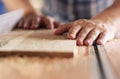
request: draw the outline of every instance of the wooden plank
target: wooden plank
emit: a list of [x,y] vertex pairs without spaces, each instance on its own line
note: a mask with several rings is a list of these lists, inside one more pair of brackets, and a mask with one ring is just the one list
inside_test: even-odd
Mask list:
[[[16,54],[21,54],[25,55],[25,54],[29,55],[33,55],[48,56],[59,56],[72,57],[74,53],[77,53],[75,52],[76,46],[76,41],[74,40],[68,40],[65,35],[61,36],[58,36],[54,35],[54,30],[35,30],[37,31],[29,30],[30,31],[22,30],[15,30],[17,31],[12,31],[14,32],[7,35],[6,34],[4,38],[4,35],[0,38],[2,42],[0,43],[3,43],[3,39],[5,43],[2,45],[1,45],[0,49],[0,53],[1,55]],[[8,38],[7,40],[5,39]]]
[[90,65],[91,69],[91,74],[92,72],[91,76],[91,79],[117,79],[115,73],[114,73],[110,63],[106,54],[106,52],[103,46],[101,45],[94,45],[94,48],[93,46],[89,46],[89,51],[90,57],[91,67]]
[[90,79],[90,68],[88,55],[88,51],[86,47],[81,46],[77,48],[79,49],[78,50],[79,56],[74,58],[52,58],[46,57],[48,58],[32,57],[20,57],[16,56],[15,58],[15,56],[9,57],[4,57],[0,58],[0,79],[9,79],[7,78],[12,79]]
[[99,63],[97,58],[96,53],[93,46],[90,46],[88,47],[89,51],[89,57],[90,65],[91,77],[89,78],[94,79],[102,79],[102,75],[99,67]]
[[110,62],[110,64],[112,67],[113,71],[115,74],[117,78],[118,79],[120,79],[120,67],[119,69],[120,63],[120,39],[116,39],[114,40],[113,40],[105,44],[104,46],[107,53],[106,53],[108,58]]
[[87,46],[78,46],[78,50],[77,59],[74,61],[79,61],[80,66],[79,67],[79,71],[80,69],[79,74],[79,76],[82,77],[78,79],[91,79],[91,66],[90,62],[91,64],[89,56],[90,54],[89,55],[89,50]]
[[103,71],[105,76],[105,79],[117,79],[115,73],[114,73],[110,63],[106,54],[107,53],[102,45],[99,45],[98,47],[100,59],[101,61],[101,65],[103,66],[103,70],[105,71]]

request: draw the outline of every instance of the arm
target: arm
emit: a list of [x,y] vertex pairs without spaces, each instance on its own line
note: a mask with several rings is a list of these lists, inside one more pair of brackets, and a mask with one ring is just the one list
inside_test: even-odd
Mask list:
[[25,15],[27,15],[35,12],[34,8],[32,7],[29,1],[30,0],[3,0],[4,3],[8,11],[11,11],[17,9],[22,9],[20,8],[24,9],[25,13]]
[[60,24],[57,22],[55,22],[53,18],[47,16],[43,16],[43,15],[35,11],[35,10],[30,3],[29,0],[3,0],[4,4],[5,4],[7,9],[9,10],[7,11],[11,11],[16,9],[20,9],[20,8],[24,9],[25,15],[21,21],[19,21],[18,26],[19,28],[32,29],[36,29],[40,27],[44,27],[50,29],[58,26]]
[[120,32],[120,25],[119,27],[120,23],[120,0],[115,0],[113,4],[108,8],[102,12],[100,13],[96,16],[92,18],[92,20],[96,20],[97,21],[105,24],[109,27],[110,26],[114,28],[115,33]]
[[77,40],[77,44],[80,45],[92,45],[94,42],[98,44],[103,44],[110,40],[114,38],[116,33],[119,32],[120,32],[120,26],[119,28],[120,22],[120,0],[115,0],[113,4],[108,8],[102,12],[100,13],[96,16],[89,20],[83,19],[77,20],[73,22],[66,24],[65,24],[61,26],[56,30],[55,34],[60,35],[58,34],[63,34],[64,32],[68,32],[67,38],[68,37],[70,39],[75,39]]

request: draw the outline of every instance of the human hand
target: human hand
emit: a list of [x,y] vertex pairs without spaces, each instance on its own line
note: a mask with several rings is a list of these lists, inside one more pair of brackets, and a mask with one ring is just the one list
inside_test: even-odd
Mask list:
[[55,32],[56,35],[60,35],[67,32],[67,37],[70,39],[75,39],[77,40],[77,44],[80,45],[92,45],[93,43],[102,44],[106,43],[107,41],[113,39],[115,35],[114,31],[113,31],[112,27],[110,27],[104,24],[100,23],[96,22],[98,21],[91,20],[81,19],[82,20],[78,20],[67,24],[60,25],[59,27]]
[[55,21],[52,17],[46,16],[41,15],[37,13],[33,13],[31,14],[27,16],[26,16],[19,21],[17,26],[20,28],[28,29],[32,29],[45,28],[50,29],[57,28],[60,24],[60,22]]

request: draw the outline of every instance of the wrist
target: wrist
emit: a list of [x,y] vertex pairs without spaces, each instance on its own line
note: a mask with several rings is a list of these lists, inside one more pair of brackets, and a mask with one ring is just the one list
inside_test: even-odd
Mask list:
[[115,22],[107,19],[94,18],[93,18],[90,20],[92,20],[96,23],[104,25],[104,26],[109,28],[111,31],[112,32],[116,33],[117,32],[116,25],[117,24],[113,23]]

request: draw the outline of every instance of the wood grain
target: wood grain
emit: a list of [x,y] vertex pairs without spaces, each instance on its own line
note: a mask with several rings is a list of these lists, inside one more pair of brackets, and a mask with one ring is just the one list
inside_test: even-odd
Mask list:
[[79,51],[79,56],[75,58],[51,58],[47,57],[43,58],[39,57],[16,57],[18,56],[6,57],[0,58],[0,79],[9,79],[7,78],[12,79],[90,79],[90,68],[88,55],[85,54],[88,53],[86,49],[86,47],[78,47]]
[[[47,57],[42,58],[37,56],[29,57],[28,56],[22,57],[17,56],[5,57],[1,57],[0,60],[0,79],[90,79],[99,78],[99,77],[95,75],[99,75],[98,68],[99,67],[94,54],[88,49],[90,47],[84,46],[80,46],[75,48],[76,50],[74,54],[75,56],[72,58],[62,58],[54,57],[56,58],[51,58],[50,52],[47,52],[49,56]],[[44,48],[43,41],[42,43],[38,40],[45,41],[45,43],[50,44],[53,46],[58,46],[53,43],[56,40],[58,45],[58,41],[68,41],[70,42],[63,42],[65,43],[60,45],[65,45],[65,44],[69,46],[70,45],[66,43],[71,43],[70,41],[74,41],[73,40],[69,40],[65,38],[65,36],[52,36],[51,38],[51,34],[53,35],[53,30],[50,31],[46,30],[46,32],[42,30],[41,31],[37,30],[35,32],[31,30],[32,31],[16,30],[18,31],[13,31],[12,33],[5,35],[1,36],[0,37],[0,42],[1,42],[5,41],[2,39],[7,39],[7,43],[5,43],[1,44],[0,48],[2,48],[2,51],[4,47],[7,47],[8,51],[10,51],[9,53],[13,52],[13,48],[17,49],[14,51],[19,54],[21,52],[17,51],[20,50],[24,47],[28,52],[33,54],[39,51],[38,48],[40,48],[41,44],[40,46],[38,43],[41,43]],[[101,61],[105,64],[106,64],[104,60],[104,58],[108,58],[108,60],[113,71],[113,72],[118,79],[120,78],[120,67],[119,69],[120,61],[119,63],[120,57],[119,49],[120,47],[120,40],[118,39],[117,39],[109,42],[104,45],[105,51],[101,50],[100,56],[102,59]],[[33,48],[34,50],[34,52],[30,52],[31,51],[32,47],[29,47],[30,49],[27,48],[26,45],[32,45],[36,48]],[[56,50],[58,50],[69,51],[65,49],[61,49],[66,47],[61,47],[62,48]],[[52,41],[53,42],[48,42],[48,40]],[[6,49],[4,49],[4,50],[7,54]],[[104,65],[104,67],[108,67],[105,65]],[[32,40],[36,40],[37,41],[32,41]],[[93,48],[90,50],[94,50]],[[69,50],[73,50],[75,49],[71,49]],[[56,52],[54,53],[58,53],[60,52]],[[14,47],[10,47],[13,46],[15,46]],[[107,57],[104,56],[107,55]],[[38,44],[37,46],[36,43]],[[73,46],[74,48],[74,46],[72,43]],[[64,53],[66,52],[61,52]],[[36,52],[35,51],[36,50],[37,50]]]
[[[37,56],[31,56],[33,57],[27,56],[23,57],[15,56],[0,57],[0,79],[90,79],[90,73],[89,56],[87,48],[88,47],[82,46],[75,48],[76,49],[75,52],[77,53],[74,53],[76,55],[72,58],[59,58],[55,56],[56,57],[52,58],[50,57],[52,52],[48,52],[49,54],[50,56],[46,57],[42,58]],[[18,50],[22,50],[23,46],[24,46],[25,50],[27,50],[28,52],[28,48],[25,48],[24,44],[25,45],[30,45],[35,46],[37,47],[35,48],[29,47],[31,48],[29,51],[32,50],[33,49],[35,50],[34,53],[36,53],[36,49],[39,51],[38,48],[40,49],[41,47],[41,45],[36,46],[36,44],[41,43],[42,43],[42,47],[46,46],[46,44],[52,44],[47,46],[49,46],[53,45],[49,48],[53,48],[58,51],[60,51],[55,53],[60,53],[58,52],[62,51],[61,54],[67,52],[67,56],[71,55],[72,54],[73,56],[74,47],[75,47],[75,41],[73,40],[69,40],[64,36],[52,36],[54,30],[48,31],[47,29],[46,31],[40,30],[33,32],[35,31],[31,31],[17,30],[18,31],[13,31],[12,33],[5,35],[1,36],[0,36],[1,41],[6,41],[8,42],[2,45],[1,44],[0,50],[6,54],[13,52],[14,47],[17,51],[16,52],[16,53],[20,53],[21,52],[17,52]],[[43,40],[44,41],[46,42],[43,43]],[[59,48],[60,49],[56,49],[57,46],[57,48]],[[41,39],[42,42],[40,42]],[[3,40],[6,39],[8,40]],[[34,40],[36,41],[31,41]],[[2,37],[4,36],[4,38]],[[44,49],[46,49],[45,47]],[[30,51],[29,53],[31,53]],[[9,51],[11,52],[8,52]]]
[[120,39],[117,39],[113,40],[105,44],[104,46],[106,50],[108,58],[109,58],[110,64],[112,67],[115,74],[117,78],[118,79],[120,79]]
[[58,36],[54,35],[54,30],[35,30],[37,31],[29,30],[30,31],[22,30],[15,30],[17,31],[13,31],[13,32],[6,35],[0,36],[1,42],[0,53],[1,55],[16,54],[21,54],[25,55],[25,54],[29,55],[33,55],[48,56],[61,56],[72,57],[75,52],[76,45],[76,41],[74,40],[69,40],[64,36],[66,35]]

